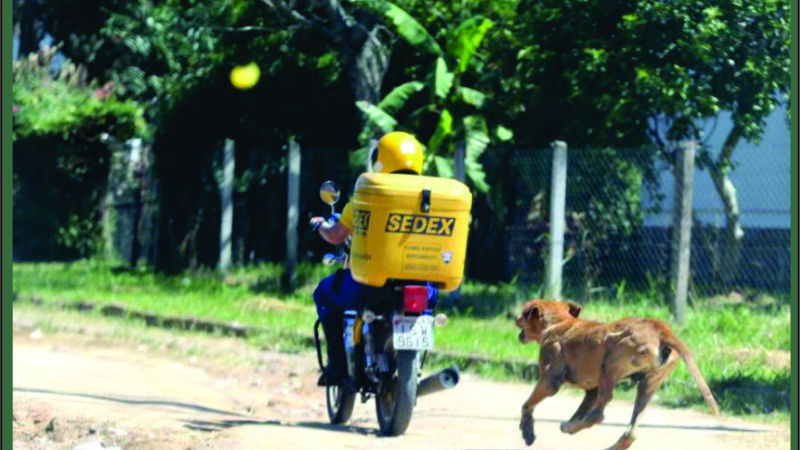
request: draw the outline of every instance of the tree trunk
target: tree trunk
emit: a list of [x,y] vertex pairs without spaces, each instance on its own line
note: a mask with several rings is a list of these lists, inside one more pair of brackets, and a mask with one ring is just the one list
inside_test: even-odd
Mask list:
[[14,34],[19,41],[18,56],[20,58],[39,51],[39,44],[44,37],[44,31],[43,24],[40,18],[41,13],[38,0],[15,0],[14,5],[13,17],[14,19]]
[[740,208],[736,189],[728,175],[732,164],[732,154],[741,137],[741,130],[735,125],[724,142],[722,150],[710,170],[710,174],[724,207],[724,211],[726,219],[725,243],[721,266],[721,282],[725,289],[731,289],[736,281],[737,276],[744,233],[740,221]]
[[[338,48],[344,57],[345,72],[353,93],[354,101],[366,101],[376,105],[381,97],[381,86],[388,67],[390,45],[381,41],[380,32],[386,32],[387,39],[391,37],[379,18],[369,11],[356,9],[352,11],[346,11],[340,0],[309,0],[305,2],[299,2],[285,0],[277,1],[262,0],[265,4],[297,22],[314,28],[325,34]],[[324,12],[322,17],[307,11],[312,6],[320,7]],[[362,114],[362,122],[366,123],[366,117]]]
[[349,73],[352,90],[356,101],[366,100],[372,104],[376,104],[380,101],[383,78],[388,68],[390,52],[389,47],[379,40],[378,34],[383,28],[377,24],[367,34],[362,32],[355,32],[363,36],[356,36],[356,41],[363,41],[354,43],[358,49],[356,55],[351,61]]

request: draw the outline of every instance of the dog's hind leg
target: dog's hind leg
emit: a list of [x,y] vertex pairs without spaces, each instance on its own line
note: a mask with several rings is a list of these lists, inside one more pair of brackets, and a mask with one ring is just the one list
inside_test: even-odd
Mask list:
[[621,437],[609,450],[623,450],[629,448],[635,439],[634,433],[636,429],[639,417],[655,393],[664,381],[676,367],[677,359],[673,358],[667,360],[665,364],[648,374],[638,383],[637,394],[630,423]]
[[614,388],[618,383],[629,375],[629,369],[627,362],[630,352],[619,352],[608,353],[604,359],[599,382],[597,389],[597,398],[589,412],[584,415],[574,426],[578,429],[586,428],[602,422],[604,419],[604,408],[613,397],[613,392]]
[[563,433],[573,434],[589,426],[588,424],[582,423],[580,422],[594,404],[597,398],[598,390],[596,387],[585,391],[585,395],[580,405],[574,415],[570,418],[568,422],[561,422],[560,429]]

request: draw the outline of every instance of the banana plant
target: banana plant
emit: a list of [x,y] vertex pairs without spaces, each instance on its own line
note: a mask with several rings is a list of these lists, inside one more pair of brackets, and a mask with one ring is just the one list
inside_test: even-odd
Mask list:
[[[437,126],[427,142],[425,173],[448,177],[453,177],[453,157],[456,146],[464,145],[465,175],[480,192],[487,192],[489,187],[485,180],[485,173],[479,159],[492,140],[487,122],[481,111],[489,96],[478,90],[462,85],[462,76],[474,66],[475,56],[488,31],[494,26],[493,21],[480,16],[470,17],[445,33],[446,43],[443,49],[428,31],[415,19],[404,10],[390,2],[384,2],[377,8],[398,34],[417,49],[437,57],[425,81],[410,81],[394,88],[377,104],[361,101],[355,103],[367,117],[367,123],[360,137],[361,142],[365,143],[373,136],[396,129],[400,126],[413,131],[419,128],[422,120],[437,120]],[[398,115],[410,98],[428,93],[428,100],[424,105],[401,119]],[[500,141],[511,140],[513,133],[499,124],[495,129],[494,137]]]

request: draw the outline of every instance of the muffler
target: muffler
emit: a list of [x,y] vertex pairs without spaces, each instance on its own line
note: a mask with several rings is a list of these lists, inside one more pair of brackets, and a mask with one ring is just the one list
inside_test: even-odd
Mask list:
[[457,367],[450,367],[429,376],[419,382],[417,388],[417,397],[420,397],[454,387],[459,382],[459,373]]

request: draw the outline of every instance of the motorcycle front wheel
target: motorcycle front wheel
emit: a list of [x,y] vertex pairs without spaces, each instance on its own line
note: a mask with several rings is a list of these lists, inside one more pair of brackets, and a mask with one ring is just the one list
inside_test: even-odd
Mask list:
[[381,392],[376,397],[376,411],[381,432],[387,436],[397,436],[403,434],[408,428],[416,401],[419,366],[419,358],[418,351],[398,351],[396,355],[397,361],[397,369],[396,374],[391,380],[387,381]]
[[342,424],[347,422],[352,415],[356,398],[356,393],[351,391],[345,385],[328,385],[326,389],[327,408],[329,419],[331,424]]

